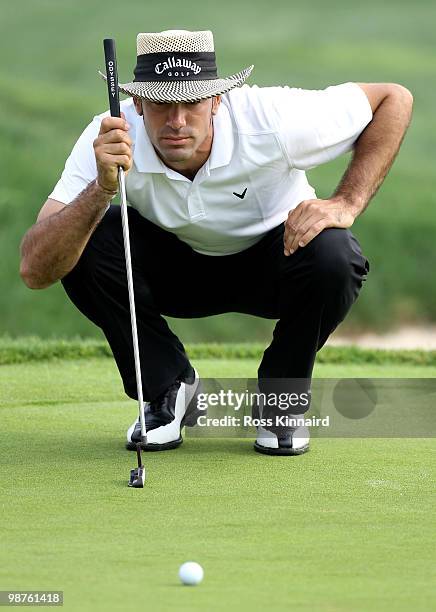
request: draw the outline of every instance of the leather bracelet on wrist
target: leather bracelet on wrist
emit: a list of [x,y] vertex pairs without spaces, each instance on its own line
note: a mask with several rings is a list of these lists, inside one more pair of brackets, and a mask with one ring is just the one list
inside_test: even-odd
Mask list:
[[98,179],[95,179],[95,183],[96,187],[100,189],[105,195],[109,196],[111,200],[114,199],[118,192],[118,190],[112,191],[114,190],[109,190],[105,188],[99,184]]

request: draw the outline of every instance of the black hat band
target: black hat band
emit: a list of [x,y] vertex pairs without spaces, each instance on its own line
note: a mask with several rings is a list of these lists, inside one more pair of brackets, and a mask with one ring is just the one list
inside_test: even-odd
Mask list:
[[157,81],[179,81],[208,80],[217,79],[217,73],[215,52],[171,52],[169,53],[149,53],[141,55],[137,57],[137,64],[134,71],[134,82]]

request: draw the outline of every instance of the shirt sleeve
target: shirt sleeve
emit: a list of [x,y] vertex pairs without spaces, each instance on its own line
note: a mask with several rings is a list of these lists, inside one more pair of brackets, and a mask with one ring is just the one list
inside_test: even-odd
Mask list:
[[70,204],[85,187],[97,177],[97,171],[93,143],[99,132],[102,115],[95,117],[91,123],[86,127],[74,146],[71,153],[66,161],[64,169],[60,178],[48,198],[56,200],[65,204]]
[[351,82],[330,86],[323,90],[308,90],[297,88],[284,87],[262,88],[266,90],[272,90],[268,95],[272,109],[272,118],[276,126],[279,139],[290,164],[294,169],[307,170],[332,160],[345,153],[351,151],[354,143],[373,117],[372,110],[366,95],[358,84]]

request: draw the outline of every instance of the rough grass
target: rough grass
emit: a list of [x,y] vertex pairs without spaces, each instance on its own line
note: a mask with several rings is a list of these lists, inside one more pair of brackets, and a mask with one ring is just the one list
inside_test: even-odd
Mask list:
[[[95,357],[113,357],[107,342],[90,338],[84,339],[53,338],[49,340],[35,336],[16,338],[4,336],[0,338],[0,365],[33,361],[60,359],[89,359]],[[417,366],[436,366],[436,351],[364,349],[355,346],[333,347],[326,346],[318,352],[317,363],[322,364],[342,364],[353,365],[367,364],[382,365],[391,364]],[[185,345],[187,352],[191,359],[223,359],[227,360],[260,359],[267,345],[259,343],[236,343],[232,344],[216,343],[197,343]]]
[[[23,363],[33,361],[60,359],[85,359],[103,357],[113,357],[109,345],[104,341],[92,339],[63,339],[55,338],[48,340],[33,336],[29,337],[13,338],[4,335],[0,340],[0,365]],[[350,365],[373,364],[374,366],[391,365],[420,366],[427,367],[436,365],[436,351],[410,350],[388,350],[362,349],[357,346],[347,346],[345,347],[325,347],[317,354],[317,363],[322,364]],[[191,359],[240,360],[259,360],[266,348],[266,344],[256,343],[236,343],[232,344],[218,343],[197,343],[185,345],[187,352]]]

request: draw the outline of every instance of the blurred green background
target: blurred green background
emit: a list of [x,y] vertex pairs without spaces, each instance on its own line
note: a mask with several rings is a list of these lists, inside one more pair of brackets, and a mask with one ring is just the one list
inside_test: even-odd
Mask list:
[[[371,328],[379,331],[403,323],[436,321],[435,247],[436,219],[434,190],[436,108],[434,28],[436,21],[435,1],[368,1],[361,5],[343,0],[306,2],[243,0],[206,5],[188,0],[181,2],[146,3],[136,0],[119,3],[112,0],[38,1],[23,0],[19,3],[2,3],[0,27],[0,128],[1,132],[0,157],[3,178],[0,183],[0,333],[19,334],[96,336],[101,333],[83,318],[69,302],[59,284],[41,292],[30,291],[22,283],[18,273],[20,240],[57,180],[73,144],[92,116],[106,110],[106,90],[96,70],[103,67],[102,38],[113,35],[117,42],[120,79],[129,81],[136,58],[136,32],[181,29],[213,29],[220,72],[228,75],[254,62],[255,70],[248,83],[262,85],[288,85],[316,90],[344,82],[397,82],[411,89],[415,99],[413,120],[397,160],[374,200],[352,228],[371,264],[371,271],[360,297],[340,329],[345,332]],[[269,337],[274,322],[233,314],[199,320],[171,321],[171,325],[184,341],[264,340]],[[345,156],[307,173],[320,198],[331,196],[351,157]]]

